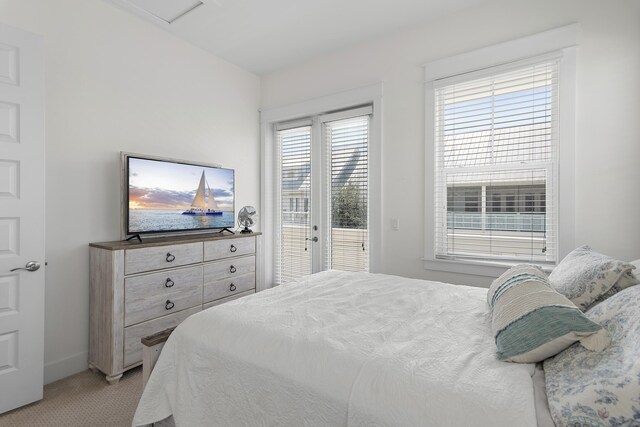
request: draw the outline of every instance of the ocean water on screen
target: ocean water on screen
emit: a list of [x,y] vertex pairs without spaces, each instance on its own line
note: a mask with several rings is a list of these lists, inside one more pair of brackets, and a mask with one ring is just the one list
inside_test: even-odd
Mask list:
[[225,212],[221,215],[183,215],[181,210],[158,210],[134,209],[129,212],[129,229],[130,233],[136,233],[150,231],[165,231],[180,230],[234,227],[234,212]]

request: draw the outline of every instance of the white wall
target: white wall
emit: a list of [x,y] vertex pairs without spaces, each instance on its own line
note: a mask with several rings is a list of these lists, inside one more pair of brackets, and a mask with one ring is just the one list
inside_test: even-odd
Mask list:
[[[491,278],[427,271],[422,268],[424,224],[424,92],[422,63],[578,22],[581,29],[577,63],[576,172],[575,245],[590,244],[595,250],[626,260],[640,258],[640,51],[640,5],[637,1],[563,0],[498,0],[407,31],[373,41],[270,74],[262,79],[262,105],[266,108],[286,105],[378,82],[384,82],[383,141],[383,272],[413,277],[476,285],[487,285]],[[400,231],[392,231],[390,225],[392,216],[400,219]]]
[[48,265],[46,273],[45,382],[49,382],[86,368],[88,347],[88,242],[119,239],[120,222],[119,151],[126,151],[192,160],[220,163],[236,170],[237,206],[248,204],[259,205],[259,145],[258,132],[259,78],[186,43],[167,33],[100,0],[0,0],[0,21],[44,36],[46,61],[46,250]]

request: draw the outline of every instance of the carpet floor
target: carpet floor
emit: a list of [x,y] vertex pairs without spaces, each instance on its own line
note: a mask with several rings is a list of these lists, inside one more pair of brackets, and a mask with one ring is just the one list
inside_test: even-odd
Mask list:
[[4,427],[25,426],[31,427],[50,426],[55,427],[59,426],[72,427],[131,426],[133,416],[142,392],[142,367],[127,371],[117,385],[108,385],[102,374],[94,373],[88,370],[45,386],[42,400],[0,415],[0,426]]

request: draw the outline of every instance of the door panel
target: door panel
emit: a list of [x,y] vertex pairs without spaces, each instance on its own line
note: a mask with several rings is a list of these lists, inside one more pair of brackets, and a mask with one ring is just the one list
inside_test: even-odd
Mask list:
[[21,270],[9,271],[24,266],[31,260],[44,264],[44,82],[41,38],[35,35],[0,24],[0,413],[10,410],[42,398],[43,380],[44,306],[44,267],[33,271]]
[[312,183],[311,150],[311,133],[312,129],[310,125],[291,128],[276,131],[277,149],[276,158],[278,159],[276,170],[277,175],[276,202],[279,206],[278,224],[279,230],[276,245],[276,283],[285,283],[299,278],[311,273],[314,248],[312,244],[311,222],[312,202],[311,193]]
[[323,128],[323,139],[327,155],[325,179],[327,192],[324,208],[328,219],[325,221],[330,232],[324,234],[325,244],[323,263],[324,269],[333,269],[347,271],[369,271],[368,211],[368,183],[369,115],[364,115],[325,122]]

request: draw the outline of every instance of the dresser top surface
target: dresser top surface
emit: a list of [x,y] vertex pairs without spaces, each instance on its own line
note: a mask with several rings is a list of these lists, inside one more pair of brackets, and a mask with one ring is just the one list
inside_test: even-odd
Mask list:
[[223,235],[219,233],[199,234],[176,236],[148,238],[142,237],[142,244],[136,240],[124,241],[94,242],[89,244],[90,247],[112,250],[133,249],[162,246],[170,244],[181,244],[208,241],[245,238],[253,237],[263,234],[260,232],[255,232],[244,234],[225,234]]

